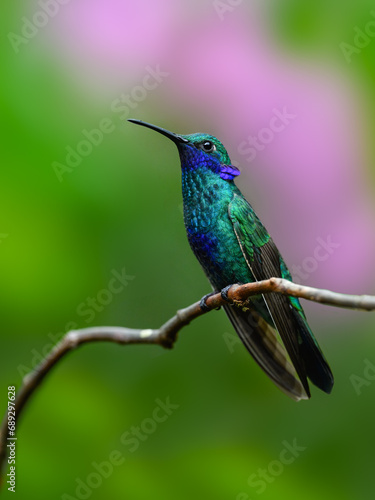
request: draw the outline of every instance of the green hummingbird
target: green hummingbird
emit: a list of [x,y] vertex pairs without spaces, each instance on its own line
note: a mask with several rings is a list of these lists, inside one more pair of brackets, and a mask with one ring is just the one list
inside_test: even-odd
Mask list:
[[[241,172],[233,165],[223,144],[215,136],[199,133],[179,135],[146,122],[130,119],[129,121],[152,129],[167,137],[177,145],[181,162],[184,221],[189,243],[204,271],[215,293],[221,291],[222,296],[227,299],[228,288],[236,283],[242,284],[277,277],[293,281],[290,273],[274,242],[249,203],[235,184],[234,180]],[[250,298],[245,308],[228,303],[224,309],[241,340],[260,367],[281,390],[295,400],[311,398],[308,380],[327,393],[331,392],[334,381],[330,368],[307,322],[305,314],[298,298],[271,293]],[[206,308],[205,301],[208,295],[201,300],[201,307]]]

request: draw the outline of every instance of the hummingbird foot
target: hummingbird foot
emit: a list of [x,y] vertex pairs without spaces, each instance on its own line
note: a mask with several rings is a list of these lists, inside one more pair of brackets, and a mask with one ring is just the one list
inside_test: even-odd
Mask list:
[[[230,298],[229,300],[228,293],[230,289],[234,284],[230,284],[222,289],[220,293],[221,293],[221,296],[224,300],[232,305],[234,304]],[[236,283],[239,285],[242,283]]]
[[[208,311],[213,309],[206,304],[206,300],[211,296],[217,294],[216,290],[212,292],[203,296],[199,303],[200,307],[203,311]],[[218,307],[217,310],[220,310],[220,307]]]

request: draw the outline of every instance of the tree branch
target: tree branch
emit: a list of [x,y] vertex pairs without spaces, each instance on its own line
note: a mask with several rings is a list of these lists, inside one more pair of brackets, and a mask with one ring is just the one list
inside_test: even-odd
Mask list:
[[[24,377],[22,384],[16,395],[15,404],[15,411],[17,421],[25,405],[46,376],[64,356],[81,345],[89,342],[106,341],[121,344],[156,344],[168,349],[173,347],[179,331],[194,319],[209,311],[201,309],[199,301],[188,307],[177,311],[176,315],[170,319],[158,329],[131,329],[119,327],[94,327],[69,331],[34,370]],[[332,306],[369,311],[375,310],[375,296],[361,295],[363,296],[341,294],[326,290],[302,286],[280,278],[272,278],[263,281],[241,285],[233,285],[228,292],[228,298],[233,303],[242,304],[251,296],[267,293],[278,293],[305,299]],[[4,469],[7,456],[7,440],[9,436],[7,411],[0,427],[0,472]],[[227,303],[219,292],[207,298],[206,304],[210,310],[223,306]],[[0,487],[3,483],[3,479],[0,479]]]

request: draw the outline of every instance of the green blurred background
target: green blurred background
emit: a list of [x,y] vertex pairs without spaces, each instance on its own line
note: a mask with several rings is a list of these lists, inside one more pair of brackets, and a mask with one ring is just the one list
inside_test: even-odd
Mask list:
[[[339,1],[223,2],[151,1],[33,2],[17,1],[2,8],[1,84],[2,130],[0,256],[2,336],[0,358],[0,401],[4,412],[8,385],[20,385],[23,376],[67,329],[106,324],[142,328],[157,327],[180,309],[211,290],[189,248],[183,228],[178,155],[174,147],[158,135],[126,123],[125,117],[141,118],[182,133],[202,130],[219,135],[243,170],[239,183],[272,233],[290,267],[313,255],[317,237],[340,234],[341,249],[309,276],[305,283],[351,293],[375,293],[373,199],[375,191],[374,146],[375,118],[375,41],[371,38],[346,61],[340,43],[353,43],[355,25],[362,28],[373,19],[371,3],[363,0],[345,6]],[[366,361],[375,364],[375,315],[306,304],[307,314],[335,374],[336,386],[329,397],[314,389],[311,401],[295,403],[276,390],[235,338],[223,311],[210,313],[183,330],[173,351],[165,352],[155,346],[121,346],[103,343],[87,345],[72,353],[56,367],[33,398],[17,426],[17,497],[24,499],[101,498],[255,499],[373,499],[374,486],[374,370],[365,371]],[[324,88],[326,104],[334,100],[337,87],[348,110],[314,105],[320,137],[310,135],[308,126],[291,130],[269,147],[262,171],[239,155],[237,145],[269,119],[271,107],[293,106],[294,90],[265,101],[272,91],[297,80],[301,95],[320,67],[322,85],[304,96],[319,103]],[[348,170],[337,160],[330,188],[324,191],[330,160],[323,173],[307,166],[299,178],[298,169],[309,156],[292,133],[299,133],[318,153],[327,134],[329,138],[329,151],[350,159]],[[57,177],[53,164],[66,164],[67,146],[74,148],[105,118],[111,119],[112,131],[76,166]],[[30,19],[48,2],[48,21],[23,43],[8,34],[21,36],[25,18]],[[157,65],[168,75],[150,91],[134,90]],[[178,406],[165,421],[154,425],[150,420],[160,399]],[[122,435],[139,425],[146,433],[135,451]],[[105,292],[114,272],[127,274],[126,283],[112,296]],[[302,447],[292,463],[280,465],[279,458],[287,443]],[[271,67],[275,72],[269,88],[246,85]],[[132,92],[138,99],[121,116],[113,101]],[[115,466],[104,465],[100,476],[95,467],[111,457],[121,458]],[[87,313],[89,297],[102,301],[100,310]],[[299,99],[298,106],[308,125],[312,117]],[[263,483],[254,485],[262,469],[268,471]]]

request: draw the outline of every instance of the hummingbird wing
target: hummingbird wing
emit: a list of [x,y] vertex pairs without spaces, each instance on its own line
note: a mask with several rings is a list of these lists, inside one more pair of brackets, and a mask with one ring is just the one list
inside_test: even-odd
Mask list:
[[[307,397],[311,397],[307,377],[316,385],[326,392],[330,392],[333,385],[333,377],[330,369],[307,323],[302,307],[297,299],[279,294],[272,293],[262,295],[275,328],[279,334],[302,385]],[[243,197],[235,193],[233,198],[228,207],[228,213],[242,252],[251,273],[256,281],[277,277],[291,279],[290,274],[276,246],[250,205]],[[251,343],[252,331],[250,324],[247,333],[243,318],[237,323],[241,330],[240,338],[248,337],[248,342],[244,345]],[[270,332],[263,329],[263,333],[269,335]]]
[[260,314],[253,308],[245,310],[225,304],[224,309],[243,343],[254,359],[268,376],[283,392],[296,401],[310,398],[299,380],[295,369],[288,359],[286,350],[278,340],[277,333],[273,327],[266,322]]

